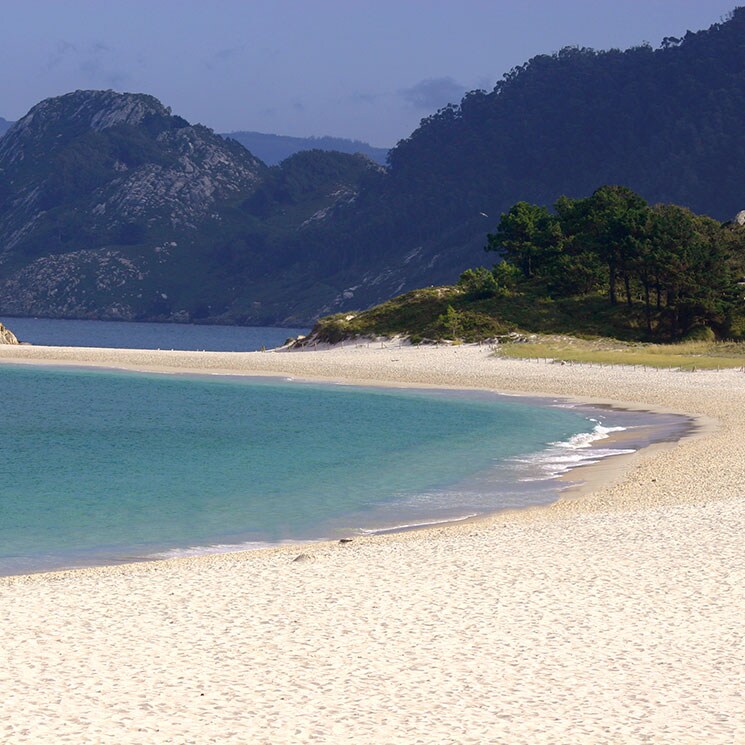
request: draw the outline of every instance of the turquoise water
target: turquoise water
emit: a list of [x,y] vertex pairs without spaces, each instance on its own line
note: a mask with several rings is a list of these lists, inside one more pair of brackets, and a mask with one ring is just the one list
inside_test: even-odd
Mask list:
[[528,404],[505,397],[315,385],[239,378],[211,378],[0,366],[0,384],[3,394],[0,430],[4,468],[0,484],[0,574],[114,561],[225,544],[259,544],[345,535],[361,529],[379,529],[422,521],[455,518],[504,506],[499,500],[527,494],[515,473],[531,460],[524,457],[596,426],[584,412]]

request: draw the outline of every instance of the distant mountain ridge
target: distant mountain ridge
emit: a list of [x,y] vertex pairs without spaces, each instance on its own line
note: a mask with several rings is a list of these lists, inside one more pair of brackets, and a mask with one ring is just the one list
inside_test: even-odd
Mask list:
[[374,147],[363,141],[326,136],[305,138],[263,133],[251,131],[234,131],[221,135],[227,138],[235,139],[255,155],[268,165],[277,165],[282,161],[298,152],[309,150],[335,151],[351,154],[359,153],[368,157],[375,162],[385,166],[388,154],[388,149]]
[[[321,150],[364,155],[380,165],[386,165],[389,150],[385,148],[377,148],[361,140],[327,136],[297,137],[249,131],[236,131],[221,134],[222,137],[236,140],[267,165],[272,166],[299,152],[311,150]],[[0,138],[15,123],[0,117]]]

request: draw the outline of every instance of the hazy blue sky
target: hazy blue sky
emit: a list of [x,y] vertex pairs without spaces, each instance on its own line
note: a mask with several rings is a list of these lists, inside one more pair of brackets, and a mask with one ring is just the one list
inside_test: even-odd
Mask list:
[[385,147],[408,135],[423,117],[472,88],[491,89],[505,71],[539,53],[556,51],[566,45],[625,48],[647,41],[657,47],[662,38],[708,27],[736,6],[735,0],[354,0],[8,0],[0,4],[0,116],[16,120],[39,100],[80,88],[101,88],[152,93],[191,122],[201,122],[219,131],[243,129],[303,136],[329,134],[362,139]]

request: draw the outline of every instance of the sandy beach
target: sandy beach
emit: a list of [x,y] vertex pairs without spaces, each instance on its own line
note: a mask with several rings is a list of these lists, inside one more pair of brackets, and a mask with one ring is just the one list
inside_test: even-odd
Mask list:
[[611,460],[587,474],[591,488],[571,493],[552,506],[403,534],[357,538],[349,544],[328,543],[0,579],[0,689],[4,693],[0,743],[745,743],[745,376],[742,371],[686,372],[550,364],[494,358],[485,346],[418,348],[377,343],[311,352],[208,353],[0,346],[0,363],[83,365],[154,371],[281,376],[358,383],[476,388],[686,413],[697,418],[697,432],[675,445]]

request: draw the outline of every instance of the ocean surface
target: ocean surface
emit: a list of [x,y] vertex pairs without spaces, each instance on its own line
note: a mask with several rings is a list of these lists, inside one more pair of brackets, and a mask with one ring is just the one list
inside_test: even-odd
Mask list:
[[598,447],[610,432],[638,427],[640,414],[543,405],[511,397],[481,393],[378,389],[249,378],[167,375],[0,365],[0,385],[4,395],[0,421],[4,469],[0,484],[0,575],[273,544],[278,542],[330,538],[458,519],[499,509],[551,501],[556,496],[556,476],[572,466],[638,447],[639,441],[605,449]]
[[32,318],[17,318],[1,317],[1,321],[12,331],[20,341],[38,345],[53,346],[106,347],[111,348],[226,351],[257,351],[263,346],[269,349],[283,345],[288,338],[308,333],[307,329],[293,328],[229,326],[164,323],[121,322]]

